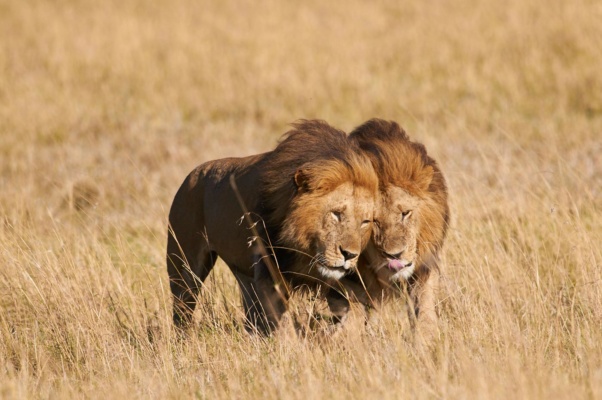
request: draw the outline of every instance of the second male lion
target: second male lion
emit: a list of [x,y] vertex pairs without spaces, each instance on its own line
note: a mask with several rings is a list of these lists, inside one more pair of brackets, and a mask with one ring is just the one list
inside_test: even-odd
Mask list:
[[[369,159],[361,153],[357,144],[349,141],[346,134],[321,121],[298,122],[273,151],[243,158],[229,158],[206,162],[195,169],[188,175],[175,196],[169,215],[170,228],[167,249],[167,265],[174,302],[173,309],[174,322],[180,326],[190,323],[202,283],[211,271],[218,256],[224,260],[238,281],[242,294],[247,329],[267,334],[275,328],[285,310],[288,293],[280,286],[279,278],[284,278],[284,286],[315,285],[336,280],[355,268],[359,254],[369,240],[378,180]],[[259,228],[259,238],[254,238],[246,223],[240,223],[243,213],[242,202]],[[262,257],[251,243],[271,243],[274,257]],[[236,192],[231,183],[232,177],[237,187]],[[278,269],[274,277],[274,265]]]
[[[355,129],[350,135],[350,139],[356,142],[371,160],[379,176],[380,186],[375,215],[372,239],[360,257],[357,275],[344,278],[341,283],[349,292],[363,303],[371,306],[388,295],[398,293],[406,283],[410,297],[409,312],[412,326],[416,327],[416,320],[426,329],[432,328],[436,323],[435,297],[439,275],[439,254],[445,238],[449,219],[449,211],[445,179],[435,160],[428,156],[425,147],[421,144],[411,141],[397,123],[373,118]],[[330,291],[328,299],[333,310],[345,309],[347,298],[336,291]]]

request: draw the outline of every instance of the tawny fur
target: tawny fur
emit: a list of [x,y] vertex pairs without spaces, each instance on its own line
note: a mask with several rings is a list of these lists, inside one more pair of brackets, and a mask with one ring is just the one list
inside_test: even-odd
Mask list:
[[[211,161],[197,167],[186,179],[175,196],[170,213],[170,232],[168,236],[167,264],[174,301],[174,323],[185,326],[190,323],[202,283],[210,272],[218,256],[223,259],[235,276],[241,288],[247,328],[268,334],[274,329],[286,308],[286,300],[278,290],[267,260],[252,243],[265,243],[274,245],[274,261],[283,277],[293,287],[302,284],[315,286],[341,276],[355,268],[359,254],[369,240],[378,180],[370,160],[362,154],[356,143],[349,141],[346,134],[321,121],[303,121],[296,123],[274,150],[260,155]],[[236,183],[240,197],[259,231],[257,238],[246,222],[240,223],[243,211],[230,182],[231,175]]]
[[[445,238],[449,220],[449,209],[447,199],[447,188],[444,177],[435,160],[428,156],[424,145],[411,141],[406,133],[395,122],[373,119],[356,128],[350,135],[350,139],[356,142],[371,160],[379,176],[380,194],[377,204],[373,235],[369,245],[360,257],[358,268],[359,276],[344,278],[341,282],[348,294],[369,306],[375,306],[382,299],[394,293],[402,293],[401,286],[408,284],[410,320],[430,331],[436,325],[437,317],[435,307],[439,273],[439,254]],[[397,271],[388,267],[390,262],[409,265],[404,269]],[[332,303],[345,303],[342,298],[328,300]]]

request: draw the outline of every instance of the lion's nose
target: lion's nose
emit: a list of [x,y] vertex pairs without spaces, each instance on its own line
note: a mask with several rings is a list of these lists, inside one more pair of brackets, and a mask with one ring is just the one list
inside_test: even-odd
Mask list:
[[345,250],[341,247],[340,246],[340,251],[346,261],[356,258],[359,255],[356,253],[350,252],[346,250]]

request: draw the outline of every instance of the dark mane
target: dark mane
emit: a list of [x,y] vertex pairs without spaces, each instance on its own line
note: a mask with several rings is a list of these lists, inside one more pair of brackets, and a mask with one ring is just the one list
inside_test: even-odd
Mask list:
[[[355,129],[349,136],[350,140],[356,142],[369,156],[380,179],[381,191],[389,185],[394,185],[402,188],[411,194],[420,197],[425,200],[428,206],[422,213],[424,229],[420,232],[420,244],[435,253],[441,247],[447,231],[450,215],[447,199],[447,187],[445,179],[436,161],[427,155],[426,149],[422,144],[411,141],[405,132],[396,122],[377,119],[372,119]],[[431,227],[442,226],[442,230],[438,232]]]
[[295,174],[301,170],[308,179],[308,187],[311,191],[327,193],[345,182],[352,182],[356,185],[365,187],[371,190],[377,191],[378,181],[372,166],[367,158],[361,155],[361,151],[356,143],[349,140],[346,133],[331,126],[320,120],[301,120],[292,124],[293,129],[284,134],[278,146],[270,153],[265,162],[261,180],[262,197],[266,211],[265,215],[271,215],[270,225],[278,224],[284,220],[292,200],[299,190],[295,182]]
[[424,145],[411,141],[408,135],[396,122],[377,119],[371,119],[353,130],[349,136],[351,140],[357,143],[363,151],[367,153],[379,175],[382,185],[391,184],[402,187],[414,194],[422,197],[426,194],[420,188],[420,181],[423,171],[429,166],[434,169],[434,175],[440,175],[440,171],[435,160],[428,156]]

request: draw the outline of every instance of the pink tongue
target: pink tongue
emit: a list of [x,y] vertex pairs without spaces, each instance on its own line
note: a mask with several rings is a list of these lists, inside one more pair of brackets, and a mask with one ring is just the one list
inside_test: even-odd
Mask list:
[[404,264],[399,260],[390,260],[388,263],[388,265],[389,269],[398,270],[402,269],[404,266]]

